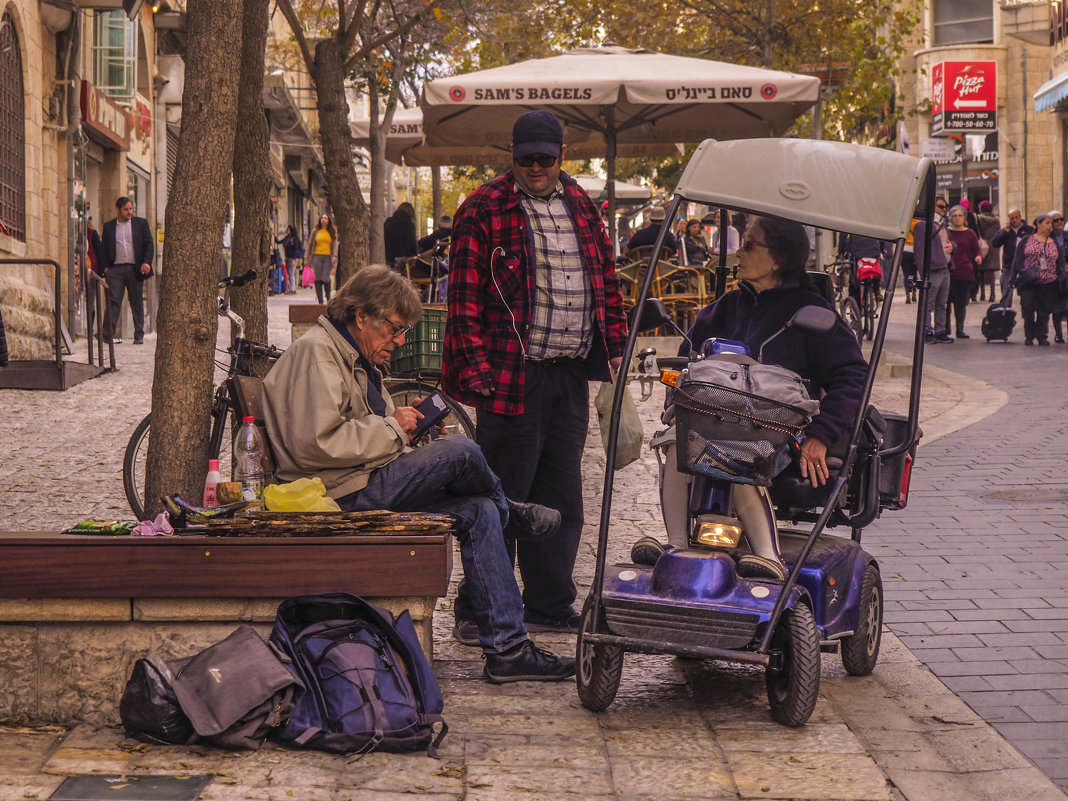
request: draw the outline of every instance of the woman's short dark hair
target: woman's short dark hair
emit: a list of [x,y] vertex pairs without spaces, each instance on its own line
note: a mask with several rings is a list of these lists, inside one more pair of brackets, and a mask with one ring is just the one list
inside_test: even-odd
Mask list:
[[327,304],[327,311],[330,317],[337,322],[346,325],[353,322],[360,310],[371,317],[382,320],[395,314],[410,324],[416,322],[421,315],[422,309],[419,293],[407,278],[381,264],[370,264],[359,270],[345,282]]
[[804,285],[808,284],[806,268],[811,249],[810,241],[803,225],[795,221],[774,217],[761,217],[753,220],[749,226],[758,226],[765,235],[765,242],[773,259],[780,266],[780,279],[785,282],[796,282]]

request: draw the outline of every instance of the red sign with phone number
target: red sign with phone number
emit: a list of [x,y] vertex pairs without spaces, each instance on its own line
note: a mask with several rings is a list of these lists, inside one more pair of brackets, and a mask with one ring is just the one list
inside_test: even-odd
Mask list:
[[976,62],[944,62],[934,65],[932,71],[932,133],[987,131],[996,130],[997,94],[997,66],[995,61]]

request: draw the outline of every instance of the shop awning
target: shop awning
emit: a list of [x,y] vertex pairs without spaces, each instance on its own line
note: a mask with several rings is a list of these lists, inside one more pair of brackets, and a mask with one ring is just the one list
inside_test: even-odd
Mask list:
[[1058,105],[1068,97],[1068,71],[1053,78],[1045,83],[1034,93],[1035,107],[1036,111],[1046,110]]

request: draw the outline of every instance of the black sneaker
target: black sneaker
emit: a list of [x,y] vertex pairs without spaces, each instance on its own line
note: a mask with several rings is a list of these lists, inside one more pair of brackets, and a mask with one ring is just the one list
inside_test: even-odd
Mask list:
[[745,554],[737,559],[737,573],[744,578],[772,583],[783,583],[788,575],[784,564],[773,559],[753,554]]
[[560,681],[575,675],[575,659],[570,657],[560,657],[548,651],[538,648],[529,639],[503,654],[487,654],[484,669],[484,676],[490,683],[499,684],[522,681]]
[[634,543],[631,550],[631,561],[636,565],[655,566],[660,556],[665,552],[666,548],[661,542],[654,538],[649,536],[644,536]]
[[453,633],[454,639],[461,644],[467,646],[480,646],[479,633],[477,625],[474,621],[468,620],[457,620],[454,626]]
[[574,613],[565,618],[559,619],[553,619],[527,613],[524,618],[524,626],[528,632],[578,633],[580,616]]
[[559,511],[540,504],[508,500],[509,518],[504,530],[505,535],[517,540],[530,541],[538,541],[550,538],[557,533],[562,519]]
[[956,335],[957,339],[970,339],[970,335],[969,335],[962,331],[958,331]]
[[942,344],[952,344],[955,340],[946,333],[941,333],[936,337],[937,343]]

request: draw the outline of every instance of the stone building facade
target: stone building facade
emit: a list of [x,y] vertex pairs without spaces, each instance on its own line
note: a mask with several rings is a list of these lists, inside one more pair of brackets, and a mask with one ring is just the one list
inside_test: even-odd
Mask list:
[[[1063,202],[1063,180],[1059,185],[1051,166],[1064,140],[1048,114],[1036,111],[1032,95],[1049,76],[1051,52],[1048,42],[1048,2],[1013,3],[996,0],[925,0],[910,54],[900,63],[899,97],[906,112],[905,127],[911,155],[932,155],[938,166],[940,194],[955,202],[967,196],[975,210],[980,200],[991,200],[1002,219],[1010,208],[1020,208],[1028,219]],[[996,66],[996,127],[969,135],[934,133],[931,108],[935,66],[946,63]],[[1021,30],[1016,9],[1022,6],[1041,6],[1045,17],[1046,37]]]

